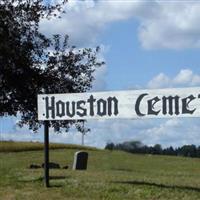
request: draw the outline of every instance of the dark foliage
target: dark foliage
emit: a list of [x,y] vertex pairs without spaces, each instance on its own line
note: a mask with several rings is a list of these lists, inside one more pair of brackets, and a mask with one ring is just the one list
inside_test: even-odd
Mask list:
[[150,154],[161,155],[170,155],[179,156],[192,157],[196,157],[200,158],[200,146],[198,147],[197,147],[194,145],[185,145],[181,147],[175,148],[172,147],[166,148],[163,149],[161,145],[159,144],[157,144],[153,146],[148,146],[144,145],[139,141],[128,141],[130,142],[125,142],[117,144],[111,143],[107,143],[105,147],[105,149],[112,150],[120,150],[132,153]]
[[[0,0],[0,92],[0,116],[11,115],[16,116],[19,114],[21,117],[20,127],[25,124],[31,129],[35,131],[42,125],[37,119],[37,94],[48,93],[73,93],[84,92],[90,89],[94,78],[93,73],[95,69],[104,63],[97,60],[97,54],[100,48],[93,49],[89,48],[79,49],[68,45],[68,36],[65,37],[62,43],[59,35],[55,35],[51,38],[48,38],[39,31],[39,23],[41,19],[46,18],[59,17],[62,12],[62,6],[68,1],[64,0],[59,4],[51,5],[46,3],[49,1],[37,0]],[[57,132],[62,128],[68,129],[73,122],[65,121],[55,121],[50,123]]]

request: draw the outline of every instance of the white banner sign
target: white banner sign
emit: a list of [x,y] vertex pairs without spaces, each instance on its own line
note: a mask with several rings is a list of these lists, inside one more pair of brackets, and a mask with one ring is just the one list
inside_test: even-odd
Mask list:
[[38,120],[66,120],[89,119],[97,119],[120,118],[156,118],[179,117],[200,117],[200,88],[182,88],[180,89],[169,89],[147,90],[136,90],[112,92],[103,92],[85,93],[63,94],[48,94],[38,95]]

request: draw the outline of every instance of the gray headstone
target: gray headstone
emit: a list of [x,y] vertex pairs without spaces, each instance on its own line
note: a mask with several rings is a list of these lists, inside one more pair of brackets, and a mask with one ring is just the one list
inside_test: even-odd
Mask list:
[[86,170],[87,168],[88,154],[87,152],[79,151],[80,152],[76,152],[74,156],[73,170]]

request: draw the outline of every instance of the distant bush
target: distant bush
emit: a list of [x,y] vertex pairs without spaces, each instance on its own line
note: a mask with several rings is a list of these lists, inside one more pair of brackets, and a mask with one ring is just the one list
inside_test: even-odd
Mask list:
[[105,149],[112,150],[116,147],[115,146],[114,143],[108,143],[105,148]]

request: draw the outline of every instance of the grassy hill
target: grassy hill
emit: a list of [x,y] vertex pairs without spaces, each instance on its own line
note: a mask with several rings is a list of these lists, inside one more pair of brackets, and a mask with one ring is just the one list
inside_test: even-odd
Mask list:
[[[28,151],[28,146],[25,151],[17,152],[0,152],[0,199],[4,200],[20,199],[35,200],[54,199],[59,200],[64,199],[75,200],[94,200],[98,199],[117,200],[124,200],[128,199],[133,200],[180,200],[196,200],[200,199],[200,159],[195,159],[179,157],[143,155],[136,155],[118,151],[111,152],[102,150],[88,149],[89,154],[88,171],[72,171],[71,168],[73,161],[73,156],[77,149],[66,145],[64,149],[50,149],[50,161],[59,163],[61,166],[69,165],[69,169],[51,169],[50,174],[51,178],[50,182],[51,188],[45,188],[43,181],[43,169],[29,169],[30,164],[41,164],[43,161],[43,150],[33,151]],[[26,143],[27,146],[31,145],[33,143]],[[11,144],[15,147],[15,142]],[[82,149],[79,145],[77,148]]]

